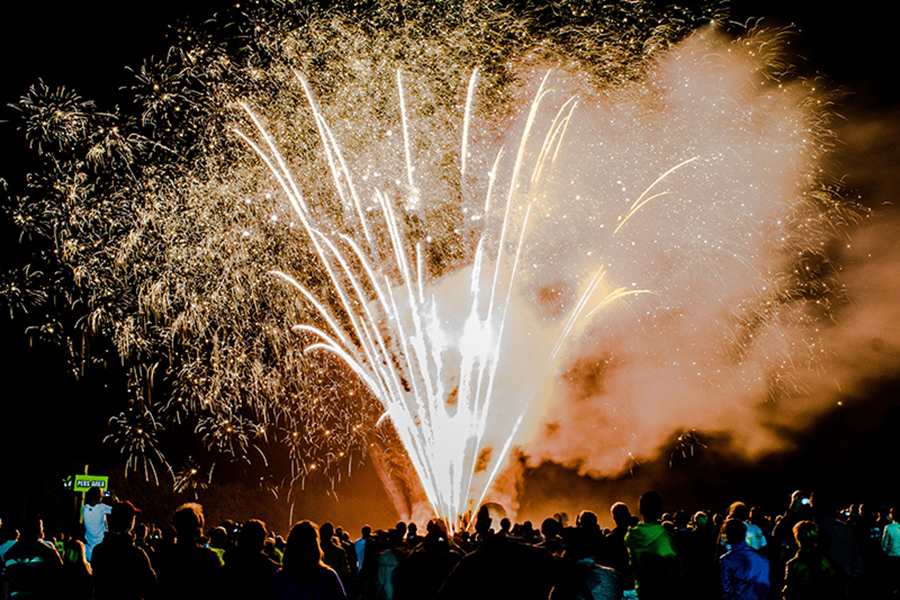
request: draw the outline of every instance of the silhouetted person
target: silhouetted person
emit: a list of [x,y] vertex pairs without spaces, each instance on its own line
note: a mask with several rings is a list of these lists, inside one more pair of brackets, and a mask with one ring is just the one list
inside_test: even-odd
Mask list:
[[629,528],[639,522],[631,513],[628,506],[622,502],[617,502],[611,506],[610,512],[616,526],[606,535],[608,556],[602,564],[612,568],[620,574],[622,587],[627,591],[634,592],[634,582],[629,563],[628,551],[625,542],[625,537]]
[[676,532],[676,548],[682,559],[682,564],[684,571],[685,590],[687,597],[698,600],[709,600],[720,597],[719,570],[717,551],[717,534],[710,522],[709,516],[704,511],[698,511],[691,518],[686,534]]
[[814,518],[808,494],[800,490],[796,490],[791,496],[788,508],[781,516],[776,518],[776,522],[772,532],[768,554],[771,569],[773,574],[784,574],[787,561],[793,557],[798,549],[793,531],[794,526],[801,521],[806,520],[813,521]]
[[[768,547],[769,539],[772,530],[772,526],[770,520],[764,512],[762,508],[758,506],[754,506],[750,511],[748,521],[748,532],[750,523],[758,528],[764,535],[766,543],[764,546],[766,549],[765,555],[769,552],[770,548]],[[753,547],[753,544],[749,544]]]
[[5,554],[17,541],[19,537],[19,531],[14,528],[10,523],[3,523],[0,527],[0,575],[4,574],[5,564]]
[[798,490],[792,494],[789,506],[774,528],[772,537],[779,545],[779,557],[785,561],[796,553],[797,547],[793,531],[796,524],[804,520],[814,520],[810,501],[807,494],[802,491]]
[[396,600],[429,600],[435,596],[450,573],[462,557],[462,553],[451,547],[444,523],[437,519],[431,519],[426,528],[427,533],[422,541],[395,570],[394,576]]
[[410,523],[407,527],[406,541],[409,548],[412,549],[416,548],[423,540],[423,536],[418,534],[418,528],[416,523]]
[[153,555],[163,555],[167,552],[170,552],[174,546],[176,538],[176,533],[175,528],[170,525],[168,525],[159,532],[159,536],[153,539],[151,545],[155,554],[149,555],[153,561]]
[[596,564],[591,532],[592,520],[589,515],[585,520],[585,512],[578,519],[579,527],[567,529],[566,546],[563,557],[557,560],[555,574],[555,585],[549,600],[622,600],[623,592],[620,575],[614,569]]
[[144,550],[135,545],[131,533],[137,511],[130,502],[119,502],[113,506],[107,519],[108,530],[103,541],[95,547],[93,564],[94,578],[94,600],[141,600],[151,596],[156,586],[157,580],[156,575]]
[[407,525],[404,521],[400,521],[395,525],[395,529],[397,532],[397,539],[405,545],[406,537],[408,529]]
[[577,522],[577,529],[584,532],[587,546],[586,551],[592,559],[599,564],[606,566],[608,561],[609,553],[608,545],[603,531],[600,527],[597,515],[593,511],[585,510],[578,515]]
[[394,585],[394,575],[396,570],[404,561],[407,550],[402,537],[405,533],[405,523],[402,528],[398,527],[381,533],[378,541],[375,545],[374,552],[366,561],[371,561],[370,565],[372,569],[371,573],[366,575],[370,580],[370,587],[376,599],[383,600],[393,600],[396,593]]
[[631,514],[628,506],[623,502],[615,502],[610,509],[610,513],[616,526],[609,532],[608,537],[619,537],[624,543],[624,538],[627,532],[630,527],[637,524],[639,520]]
[[283,553],[283,547],[280,547],[278,542],[279,538],[269,534],[264,543],[264,553],[277,563],[281,564]]
[[673,547],[670,535],[659,522],[663,509],[662,498],[658,493],[652,491],[642,494],[639,503],[639,508],[643,521],[629,529],[624,540],[629,553],[629,562],[639,600],[655,600],[660,599],[669,600],[680,597],[680,568],[677,555]]
[[538,542],[540,540],[540,536],[539,532],[535,530],[531,520],[527,520],[522,524],[520,536],[521,540],[532,543]]
[[276,600],[345,600],[346,595],[337,573],[323,563],[318,530],[314,524],[307,520],[292,526],[287,542],[283,558],[282,568],[273,574],[270,583],[271,599]]
[[84,536],[84,525],[78,522],[74,527],[71,535],[63,537],[56,545],[57,550],[63,563],[62,584],[67,593],[67,600],[91,600],[93,588],[92,572],[91,565],[87,562],[85,548],[83,540]]
[[730,518],[724,522],[722,533],[724,540],[730,548],[719,560],[722,600],[767,600],[770,588],[769,561],[747,543],[747,528],[745,522],[737,518]]
[[500,531],[496,534],[508,537],[511,535],[511,530],[512,524],[509,518],[505,517],[500,520]]
[[887,565],[886,572],[886,577],[884,583],[886,592],[896,595],[900,595],[900,521],[900,509],[895,506],[890,511],[891,522],[885,526],[882,532],[881,544]]
[[476,516],[475,530],[476,534],[476,542],[481,543],[493,536],[492,521],[488,507],[483,505],[480,508]]
[[268,598],[270,578],[281,566],[263,552],[267,533],[265,523],[258,520],[248,520],[243,526],[238,535],[236,545],[225,553],[225,564],[220,571],[219,575],[221,595],[222,600],[263,600]]
[[168,547],[163,546],[157,554],[155,566],[159,581],[159,597],[174,600],[193,600],[207,596],[214,583],[221,562],[219,557],[213,550],[200,546],[199,541],[204,523],[202,507],[195,503],[187,503],[178,508],[171,519],[176,533],[175,543]]
[[10,598],[23,597],[32,600],[54,600],[59,597],[59,586],[62,576],[62,561],[57,551],[53,545],[43,540],[43,525],[41,519],[35,516],[28,519],[22,528],[21,534],[17,542],[5,552],[5,574],[9,581]]
[[751,523],[750,522],[750,508],[743,502],[734,502],[729,507],[728,518],[741,520],[746,525],[746,543],[753,549],[758,551],[765,547],[767,543],[765,535],[761,528]]
[[214,551],[219,557],[221,562],[224,564],[224,556],[226,549],[228,533],[224,527],[218,526],[211,529],[209,533],[209,542],[208,547]]
[[487,539],[473,552],[464,557],[455,567],[436,597],[441,600],[494,600],[506,598],[521,600],[546,600],[553,586],[553,559],[548,551],[501,536],[492,536]]
[[142,523],[137,523],[132,530],[132,535],[135,545],[143,550],[151,560],[152,564],[153,556],[153,550],[148,539],[148,526]]
[[541,523],[541,533],[544,539],[536,546],[546,550],[555,557],[561,556],[566,548],[562,537],[563,527],[557,519],[548,517]]
[[[335,530],[334,539],[335,543],[343,549],[347,558],[348,564],[350,570],[351,580],[355,581],[358,570],[358,561],[355,550],[355,546],[348,533],[338,526]],[[413,534],[415,529],[414,523],[412,528]]]
[[371,527],[368,525],[364,525],[361,530],[361,537],[354,542],[354,548],[357,558],[357,572],[359,573],[363,569],[368,543],[371,536]]
[[349,591],[353,587],[355,574],[351,575],[348,558],[343,548],[334,540],[334,529],[332,523],[324,522],[319,529],[319,537],[324,563],[338,574],[345,592]]
[[838,507],[831,496],[826,491],[816,491],[811,498],[811,504],[816,524],[820,533],[820,550],[836,570],[843,598],[849,598],[854,587],[863,573],[863,561],[856,536],[848,524],[837,518],[838,512]]
[[842,596],[837,574],[833,566],[824,555],[818,546],[820,535],[819,527],[813,521],[801,521],[794,526],[794,536],[798,549],[794,557],[787,562],[783,595],[784,600],[833,600]]

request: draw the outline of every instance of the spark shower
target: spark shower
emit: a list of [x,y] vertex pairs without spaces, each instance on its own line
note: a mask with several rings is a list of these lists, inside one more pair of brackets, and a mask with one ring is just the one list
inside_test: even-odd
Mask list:
[[[558,157],[576,102],[569,98],[552,118],[537,148],[530,138],[550,74],[546,74],[531,105],[509,178],[496,193],[501,151],[494,162],[480,219],[484,224],[462,294],[470,301],[463,321],[452,323],[444,299],[426,288],[422,242],[411,252],[394,206],[377,187],[371,204],[379,209],[384,251],[379,253],[371,207],[364,209],[342,151],[317,107],[308,85],[299,75],[313,111],[334,181],[343,205],[352,208],[357,218],[359,241],[345,235],[334,241],[317,229],[303,195],[276,146],[254,114],[247,111],[268,146],[265,150],[243,135],[280,183],[327,273],[350,323],[344,327],[316,295],[285,273],[277,273],[295,287],[314,307],[328,326],[328,331],[306,324],[296,326],[297,332],[309,332],[320,340],[306,350],[324,350],[337,355],[380,401],[407,451],[434,512],[455,528],[461,515],[473,512],[482,502],[506,456],[532,401],[526,394],[505,405],[505,418],[496,411],[494,392],[522,249],[526,241],[532,189]],[[543,352],[548,368],[575,327],[606,304],[630,293],[621,288],[598,300],[593,297],[604,275],[601,267],[560,326],[559,340]],[[402,206],[414,206],[429,199],[420,197],[410,146],[402,72],[396,74],[406,172],[406,196],[399,199]],[[478,72],[469,81],[460,152],[459,180],[465,183],[471,108]],[[652,188],[670,173],[665,173],[638,198],[631,211],[637,211]],[[524,207],[518,235],[510,231],[514,217]],[[499,453],[485,443],[492,436],[500,443]],[[543,373],[540,369],[531,382],[540,387]],[[511,236],[513,241],[509,258],[502,256]],[[479,484],[472,480],[483,470]]]
[[[297,72],[349,231],[325,233],[315,220],[305,194],[260,118],[244,106],[262,142],[240,135],[263,160],[292,207],[333,288],[342,320],[316,293],[284,272],[278,272],[314,307],[324,327],[302,324],[294,328],[317,339],[307,347],[336,354],[378,399],[404,446],[433,511],[453,526],[483,502],[513,445],[525,446],[549,415],[566,377],[563,358],[572,361],[582,333],[599,345],[612,330],[625,332],[615,346],[634,343],[635,327],[653,330],[649,337],[676,335],[707,363],[690,360],[708,398],[739,382],[737,393],[764,393],[765,377],[814,358],[817,343],[805,328],[815,317],[793,307],[791,262],[822,251],[827,223],[804,195],[812,181],[819,145],[816,118],[798,89],[763,85],[757,46],[735,44],[706,28],[657,58],[644,81],[580,103],[577,75],[532,64],[505,130],[479,150],[485,173],[470,173],[472,108],[478,82],[477,71],[471,76],[460,112],[458,159],[453,164],[461,209],[474,232],[470,263],[434,278],[425,255],[432,236],[413,239],[401,215],[417,215],[435,194],[413,145],[410,120],[403,70],[396,71],[396,104],[385,109],[396,121],[381,137],[401,139],[396,148],[377,139],[363,162],[348,160],[304,76]],[[694,302],[704,305],[684,326],[695,331],[667,332],[659,325]],[[762,345],[753,336],[777,338],[758,365],[742,356]],[[378,136],[361,120],[355,139]],[[605,366],[629,353],[617,351],[594,362]],[[652,370],[678,367],[681,351]],[[615,314],[599,311],[618,299],[624,303]],[[641,294],[652,296],[638,303],[624,298]]]
[[[127,455],[130,468],[156,478],[160,464],[184,487],[186,476],[209,478],[216,462],[237,456],[261,472],[285,448],[290,467],[288,489],[317,471],[337,477],[362,457],[372,457],[401,514],[434,512],[451,523],[483,501],[500,499],[514,511],[518,470],[553,461],[592,476],[614,475],[634,462],[653,457],[674,433],[728,432],[735,449],[752,456],[780,446],[776,425],[792,423],[806,374],[828,353],[819,337],[840,289],[826,249],[855,214],[841,199],[821,167],[829,143],[827,94],[789,72],[779,31],[723,31],[724,15],[637,3],[557,4],[525,14],[486,1],[305,11],[288,4],[249,6],[196,26],[185,26],[165,60],[143,64],[132,91],[140,117],[99,112],[76,96],[36,87],[20,104],[30,143],[54,165],[45,194],[22,199],[15,217],[21,229],[56,245],[57,268],[72,274],[71,329],[53,318],[34,330],[65,345],[77,364],[116,357],[128,370],[129,402],[111,422],[110,440]],[[192,430],[209,453],[208,458],[170,456],[163,440],[179,427]],[[100,338],[111,341],[109,355],[96,350]],[[41,279],[23,272],[29,286]]]

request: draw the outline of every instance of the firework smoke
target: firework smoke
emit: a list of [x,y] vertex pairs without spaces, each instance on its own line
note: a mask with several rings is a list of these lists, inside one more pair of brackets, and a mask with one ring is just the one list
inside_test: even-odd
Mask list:
[[581,130],[569,133],[573,160],[548,189],[564,190],[562,200],[549,194],[543,210],[549,215],[528,264],[533,264],[532,291],[535,298],[548,293],[562,306],[571,299],[580,275],[597,263],[606,267],[611,285],[636,286],[654,293],[628,299],[597,319],[569,354],[568,367],[549,396],[545,418],[524,451],[534,465],[545,459],[578,466],[583,474],[606,475],[620,471],[632,461],[652,457],[671,434],[681,430],[730,431],[737,446],[750,453],[779,447],[762,406],[792,392],[793,383],[824,356],[815,329],[831,298],[824,278],[804,282],[801,271],[822,260],[835,213],[819,192],[818,169],[823,139],[816,95],[802,85],[781,83],[763,53],[767,39],[749,37],[733,43],[708,30],[699,32],[658,60],[642,83],[616,91],[591,107],[581,107]]
[[[823,187],[819,166],[825,140],[820,96],[803,84],[779,81],[777,55],[765,54],[775,40],[764,34],[732,42],[709,28],[692,36],[657,60],[642,81],[581,102],[570,123],[557,161],[534,194],[534,220],[523,260],[526,266],[519,298],[529,307],[520,311],[500,369],[510,375],[498,392],[511,410],[539,388],[544,406],[518,441],[528,466],[550,461],[578,468],[579,473],[598,477],[615,475],[638,461],[653,459],[675,432],[692,430],[727,434],[738,451],[751,456],[782,449],[787,425],[797,424],[793,397],[803,395],[805,382],[829,355],[819,330],[836,292],[824,250],[834,236],[832,225],[851,217]],[[617,301],[586,322],[565,348],[559,370],[549,371],[521,350],[551,343],[558,316],[571,311],[592,271],[603,268],[607,287],[651,291]],[[567,93],[579,87],[564,73],[553,84]],[[506,504],[515,503],[508,487]]]
[[[736,448],[752,456],[780,446],[779,428],[799,414],[819,411],[818,376],[839,333],[826,326],[841,296],[827,250],[852,216],[828,187],[820,165],[828,145],[826,96],[787,73],[776,34],[743,31],[737,39],[700,25],[720,15],[659,12],[650,5],[605,3],[589,15],[559,9],[551,26],[538,26],[546,15],[495,12],[487,2],[440,9],[424,3],[400,16],[386,5],[362,14],[299,14],[290,6],[254,8],[235,17],[237,36],[226,43],[216,29],[187,29],[165,62],[143,65],[133,91],[142,112],[137,120],[99,112],[76,96],[38,89],[21,104],[30,142],[55,165],[40,203],[22,196],[13,216],[22,231],[52,240],[58,262],[74,283],[69,303],[79,319],[67,330],[51,320],[40,328],[85,361],[85,340],[110,339],[114,356],[129,367],[131,399],[110,435],[137,469],[167,462],[160,450],[166,427],[189,426],[213,454],[265,458],[278,445],[288,448],[292,483],[315,471],[333,475],[394,435],[378,422],[382,408],[349,371],[333,361],[302,353],[309,339],[291,339],[290,327],[298,322],[326,329],[316,310],[269,274],[284,270],[344,320],[346,316],[318,256],[270,171],[233,131],[253,132],[242,105],[257,113],[309,203],[310,215],[325,236],[355,235],[380,216],[372,197],[376,187],[399,217],[408,247],[422,246],[425,276],[448,324],[466,314],[468,275],[491,214],[483,209],[493,170],[498,185],[512,181],[517,145],[541,80],[548,83],[534,130],[548,132],[564,106],[571,116],[546,161],[535,160],[547,149],[529,146],[529,172],[508,220],[518,232],[531,208],[494,390],[497,410],[484,439],[487,463],[502,464],[510,425],[530,405],[513,443],[524,460],[499,476],[495,494],[513,509],[518,469],[550,460],[595,476],[616,474],[635,461],[654,456],[675,431],[729,432]],[[303,73],[363,198],[362,214],[338,192],[319,128],[297,74]],[[477,68],[482,76],[473,100],[468,149],[460,153],[469,76]],[[397,105],[398,71],[406,87],[409,144]],[[598,272],[604,273],[582,318],[569,322]],[[586,318],[598,300],[618,290],[634,292]]]
[[[490,196],[493,185],[512,185],[503,220],[521,223],[523,272],[510,297],[509,334],[500,338],[498,381],[491,401],[499,406],[484,418],[487,433],[475,447],[501,455],[486,459],[489,473],[509,449],[510,420],[525,414],[528,425],[515,440],[532,465],[545,460],[578,465],[582,473],[598,476],[616,473],[632,462],[654,456],[663,441],[679,430],[730,431],[736,447],[751,454],[777,447],[768,414],[759,405],[791,394],[793,382],[822,358],[815,326],[827,310],[831,291],[822,277],[807,276],[810,264],[825,265],[824,250],[840,206],[822,189],[817,166],[825,138],[814,90],[779,82],[777,55],[764,54],[777,41],[762,33],[733,43],[711,28],[699,32],[656,59],[642,81],[585,97],[575,111],[574,96],[597,91],[578,84],[577,72],[546,75],[546,66],[534,61],[521,74],[521,97],[539,96],[550,111],[513,99],[510,120],[486,127],[472,163],[486,165],[496,155],[498,168],[468,176],[462,159],[460,204],[467,227],[493,216],[466,199]],[[363,150],[355,169],[392,188],[399,204],[415,215],[441,192],[422,184],[417,161],[404,143],[408,178],[380,174],[393,171],[384,154]],[[434,284],[438,319],[461,338],[473,288],[455,274],[439,276]],[[577,318],[592,273],[605,273],[600,290],[651,292],[619,300],[592,318]],[[536,148],[518,144],[532,129],[551,131]],[[447,177],[425,163],[423,171],[439,182]],[[526,154],[530,181],[517,179]],[[353,137],[357,143],[366,136],[365,120]],[[543,398],[544,411],[528,410],[537,398]],[[375,190],[364,190],[359,196],[382,197],[377,185]],[[524,224],[532,210],[536,216],[526,235]],[[503,147],[521,147],[503,160]],[[357,227],[368,235],[365,217]],[[540,85],[528,81],[543,72]],[[560,349],[565,362],[554,363]]]

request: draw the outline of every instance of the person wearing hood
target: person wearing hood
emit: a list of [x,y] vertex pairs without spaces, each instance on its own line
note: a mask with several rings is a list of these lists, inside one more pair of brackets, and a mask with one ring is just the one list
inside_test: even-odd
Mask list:
[[642,518],[642,522],[630,528],[625,537],[625,544],[628,550],[630,567],[635,583],[635,589],[640,600],[672,599],[680,597],[680,561],[672,542],[671,536],[659,522],[663,509],[662,497],[657,492],[649,491],[642,495],[639,501],[639,508]]

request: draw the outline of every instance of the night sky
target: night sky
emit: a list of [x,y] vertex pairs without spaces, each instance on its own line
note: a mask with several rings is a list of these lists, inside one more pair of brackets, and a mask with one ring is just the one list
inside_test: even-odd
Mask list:
[[[857,491],[859,499],[881,503],[897,502],[897,486],[884,475],[895,470],[897,433],[900,429],[900,369],[877,376],[856,391],[845,409],[824,417],[797,439],[798,451],[750,465],[719,451],[716,439],[696,457],[665,456],[617,482],[597,482],[580,478],[562,467],[545,467],[529,474],[524,485],[523,513],[534,519],[558,499],[547,489],[567,488],[569,501],[600,510],[619,497],[633,501],[646,485],[657,485],[675,504],[697,502],[690,490],[705,489],[710,505],[746,494],[778,511],[793,488],[830,484]],[[900,97],[898,93],[894,22],[882,13],[884,4],[868,0],[825,9],[821,2],[766,2],[732,2],[734,21],[761,18],[773,26],[794,25],[798,33],[791,39],[798,70],[807,75],[820,74],[825,85],[843,93],[837,105],[837,143],[833,169],[855,197],[876,212],[868,221],[881,219],[887,228],[898,223],[893,205],[895,190],[900,188]],[[167,50],[167,26],[187,16],[202,17],[229,3],[164,1],[144,4],[144,10],[125,9],[126,3],[103,0],[90,3],[52,2],[6,2],[0,10],[0,63],[3,75],[0,96],[0,175],[15,188],[28,165],[24,141],[8,121],[13,113],[7,107],[41,77],[48,84],[69,86],[102,106],[114,105],[121,98],[116,90],[132,77],[125,66],[138,66],[144,58]],[[19,323],[4,315],[0,324],[5,359],[0,364],[0,517],[13,518],[36,505],[50,511],[66,502],[57,478],[90,462],[94,473],[114,469],[119,459],[101,444],[109,414],[113,414],[115,383],[96,373],[77,383],[66,371],[58,349],[29,346]],[[308,494],[307,515],[319,519],[332,510],[352,529],[367,519],[383,527],[395,519],[372,471],[364,469],[355,477],[340,484],[338,497],[320,503],[309,499],[322,494],[314,482]],[[15,262],[15,231],[3,223],[3,261]],[[871,340],[900,355],[900,340],[886,332],[885,337]],[[54,504],[46,499],[59,493],[63,499]]]

